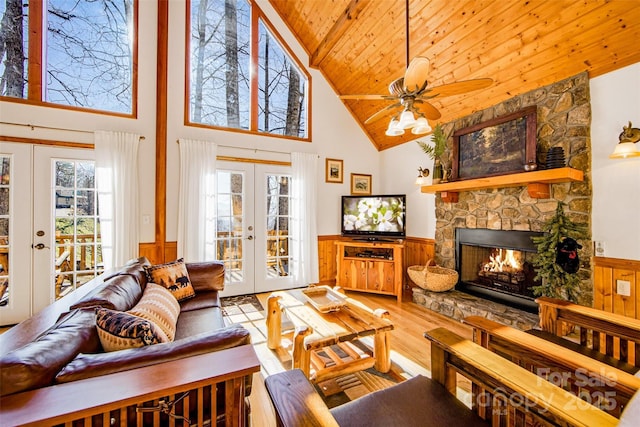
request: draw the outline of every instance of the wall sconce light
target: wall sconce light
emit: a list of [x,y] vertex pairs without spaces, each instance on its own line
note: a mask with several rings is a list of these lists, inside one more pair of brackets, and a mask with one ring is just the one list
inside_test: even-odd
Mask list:
[[415,182],[416,185],[421,186],[427,185],[427,178],[429,175],[429,170],[425,168],[419,167],[418,170],[418,175]]
[[619,141],[614,151],[609,157],[612,158],[621,158],[640,157],[640,152],[636,144],[640,139],[640,128],[633,128],[631,122],[629,122],[629,126],[623,127],[623,132],[619,136]]

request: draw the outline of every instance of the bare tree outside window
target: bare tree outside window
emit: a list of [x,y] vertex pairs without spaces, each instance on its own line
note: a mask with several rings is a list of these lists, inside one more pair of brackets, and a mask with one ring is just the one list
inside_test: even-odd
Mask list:
[[[306,91],[307,79],[294,64],[277,39],[270,33],[262,19],[258,19],[258,71],[252,76],[250,72],[251,21],[251,5],[245,0],[191,0],[190,101],[190,119],[194,123],[239,129],[256,129],[261,132],[306,138]],[[251,78],[258,79],[258,105],[251,105]],[[251,125],[251,108],[257,108],[258,124]]]
[[191,0],[191,45],[190,114],[192,122],[216,126],[249,129],[250,82],[249,77],[250,49],[250,6],[246,0]]
[[125,113],[132,113],[132,97],[133,59],[132,55],[133,35],[133,0],[49,0],[47,4],[46,101],[55,103]]
[[306,133],[305,126],[305,92],[306,80],[300,78],[300,73],[293,64],[284,50],[261,21],[259,28],[259,125],[259,131],[263,132],[300,137],[304,137]]
[[22,0],[7,0],[5,1],[0,1],[0,13],[2,16],[0,23],[0,95],[5,96],[21,98],[25,98],[26,78],[26,70],[27,34],[26,30],[27,24],[27,7],[23,7]]

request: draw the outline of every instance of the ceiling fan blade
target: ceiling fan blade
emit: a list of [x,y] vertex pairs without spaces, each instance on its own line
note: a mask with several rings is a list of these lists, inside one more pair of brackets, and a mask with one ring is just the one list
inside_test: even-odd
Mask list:
[[397,102],[399,103],[392,104],[382,109],[368,118],[364,123],[367,124],[371,123],[383,117],[387,114],[388,110],[402,106],[401,105],[401,103]]
[[415,104],[421,104],[418,110],[423,113],[426,118],[430,120],[437,120],[442,116],[438,109],[429,102],[425,100],[416,99]]
[[428,88],[422,95],[426,95],[427,98],[438,96],[449,96],[463,94],[472,91],[488,87],[493,83],[493,79],[489,78],[482,78],[480,79],[476,79],[456,82]]
[[404,80],[404,87],[407,92],[415,92],[423,88],[427,81],[427,77],[430,63],[428,59],[424,57],[415,57],[410,63],[405,73]]
[[361,95],[355,94],[357,95],[340,95],[339,97],[340,99],[353,100],[353,99],[358,100],[380,100],[393,99],[395,98],[388,96],[390,95],[375,95],[359,94]]

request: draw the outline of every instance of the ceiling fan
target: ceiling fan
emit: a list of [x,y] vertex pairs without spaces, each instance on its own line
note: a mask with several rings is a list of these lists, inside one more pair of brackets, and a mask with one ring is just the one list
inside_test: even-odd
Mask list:
[[[394,103],[383,108],[368,118],[364,123],[369,124],[383,117],[392,111],[402,109],[399,119],[396,112],[393,117],[386,132],[387,136],[395,136],[404,134],[404,130],[412,128],[412,134],[424,134],[432,131],[427,120],[437,120],[442,116],[438,110],[429,100],[438,97],[458,95],[490,86],[494,81],[489,78],[484,78],[462,81],[430,87],[427,80],[430,62],[427,58],[418,56],[409,62],[409,0],[406,0],[406,58],[407,68],[404,76],[392,81],[388,86],[389,95],[342,95],[339,99],[374,100],[396,101]],[[419,115],[417,120],[414,114]]]

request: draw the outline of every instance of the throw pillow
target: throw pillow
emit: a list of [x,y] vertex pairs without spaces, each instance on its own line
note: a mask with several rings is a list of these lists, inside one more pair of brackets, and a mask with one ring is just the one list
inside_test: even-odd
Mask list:
[[96,308],[96,324],[98,333],[103,349],[107,352],[140,347],[169,341],[165,333],[151,321],[144,319],[126,312],[121,312],[103,308]]
[[195,296],[195,292],[189,278],[185,263],[182,258],[169,263],[144,267],[148,278],[148,282],[152,282],[160,285],[168,289],[178,301],[181,301]]
[[180,311],[180,305],[176,299],[169,290],[157,284],[149,282],[147,285],[141,298],[137,304],[127,312],[150,321],[162,329],[170,341],[174,340],[177,322]]

